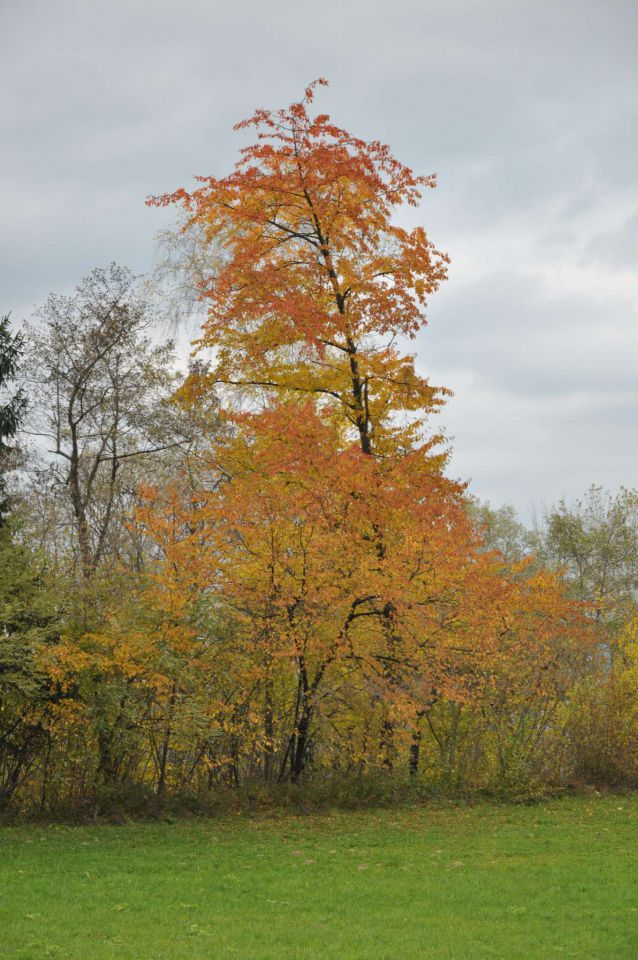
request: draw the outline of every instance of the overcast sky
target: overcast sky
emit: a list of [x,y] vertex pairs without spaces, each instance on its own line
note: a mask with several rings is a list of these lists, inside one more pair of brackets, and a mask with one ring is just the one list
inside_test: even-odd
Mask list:
[[156,232],[170,222],[170,214],[144,206],[145,196],[190,184],[192,174],[225,174],[235,160],[239,139],[229,128],[259,106],[279,107],[299,98],[308,81],[324,75],[332,85],[319,93],[318,108],[358,135],[387,141],[399,159],[421,173],[438,173],[439,189],[428,193],[417,215],[438,247],[452,256],[449,282],[431,301],[428,326],[415,343],[421,371],[455,391],[442,420],[454,444],[453,475],[471,480],[471,491],[496,505],[512,502],[526,519],[563,495],[572,500],[595,481],[611,489],[638,484],[638,0],[314,0],[180,0],[0,1],[2,272],[2,310],[25,319],[50,290],[65,293],[91,269],[115,260],[141,273],[150,270]]

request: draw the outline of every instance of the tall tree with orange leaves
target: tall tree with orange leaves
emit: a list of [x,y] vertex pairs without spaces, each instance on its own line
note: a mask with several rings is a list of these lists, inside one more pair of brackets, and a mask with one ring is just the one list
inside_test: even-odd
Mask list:
[[[412,338],[423,325],[428,297],[446,277],[447,256],[437,251],[421,226],[408,231],[393,219],[401,205],[416,206],[435,177],[418,177],[393,157],[386,145],[357,138],[310,110],[319,81],[307,87],[303,100],[277,112],[260,110],[236,128],[257,131],[257,143],[244,149],[234,171],[225,178],[199,177],[199,188],[151,199],[156,206],[177,203],[184,208],[186,226],[221,251],[216,266],[199,291],[209,307],[197,348],[214,348],[212,365],[194,372],[181,393],[184,403],[196,404],[213,389],[219,390],[231,430],[210,456],[228,482],[198,497],[189,522],[194,532],[188,565],[209,567],[208,588],[236,612],[247,663],[252,661],[251,696],[262,697],[264,769],[271,776],[274,751],[294,779],[304,771],[314,726],[357,703],[365,703],[366,725],[377,730],[377,759],[389,769],[410,737],[412,766],[418,761],[418,726],[429,705],[440,697],[467,699],[490,674],[490,658],[501,658],[505,637],[519,636],[531,612],[551,645],[558,624],[572,624],[573,611],[557,591],[549,591],[547,606],[522,571],[509,572],[482,549],[468,516],[463,486],[444,476],[446,454],[426,431],[427,417],[441,406],[447,392],[416,373],[414,356],[400,351],[399,338]],[[210,537],[202,549],[202,528]],[[146,516],[152,534],[153,510]]]
[[311,117],[308,112],[321,79],[306,89],[304,100],[278,112],[261,110],[235,129],[257,129],[257,144],[244,149],[234,172],[225,178],[199,177],[202,186],[191,193],[183,190],[148,201],[160,205],[179,203],[186,209],[186,225],[221,245],[223,266],[203,282],[201,294],[208,304],[208,314],[198,346],[215,348],[217,361],[210,375],[191,378],[190,395],[216,384],[252,390],[257,396],[281,399],[297,394],[317,397],[324,415],[336,419],[346,443],[355,429],[362,453],[382,456],[414,442],[419,423],[401,429],[395,417],[409,411],[421,416],[438,406],[445,391],[435,389],[415,372],[414,357],[400,353],[395,341],[399,335],[413,337],[425,321],[426,299],[446,277],[447,256],[437,251],[421,226],[407,231],[393,223],[393,214],[402,204],[417,206],[422,189],[435,187],[435,177],[418,177],[392,157],[387,145],[358,139],[332,124],[326,115]]

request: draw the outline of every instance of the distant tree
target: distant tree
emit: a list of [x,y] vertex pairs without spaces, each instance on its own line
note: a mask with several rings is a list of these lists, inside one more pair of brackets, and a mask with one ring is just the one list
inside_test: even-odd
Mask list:
[[7,459],[12,448],[6,442],[15,436],[26,408],[26,399],[22,388],[5,398],[9,385],[16,375],[23,348],[23,339],[20,333],[12,333],[9,322],[9,314],[0,319],[0,527],[5,523],[8,510],[8,503],[6,479]]
[[91,579],[113,545],[113,537],[123,533],[122,521],[133,512],[126,508],[140,479],[140,467],[158,454],[188,445],[187,420],[169,400],[177,384],[171,342],[155,343],[151,335],[153,318],[150,306],[140,291],[137,280],[128,269],[112,264],[107,270],[96,269],[68,296],[51,295],[36,315],[40,325],[29,328],[29,368],[34,391],[32,432],[48,442],[47,452],[55,458],[39,476],[39,487],[46,489],[49,505],[60,496],[70,506],[73,543],[77,544],[81,571],[85,580]]
[[620,628],[634,610],[638,594],[638,490],[622,488],[615,496],[598,486],[592,486],[583,498],[570,507],[564,499],[546,515],[544,528],[538,535],[539,549],[547,562],[564,567],[575,594],[582,600],[590,603],[596,622],[613,632]]
[[472,503],[470,507],[470,513],[481,533],[484,545],[487,549],[499,551],[509,563],[520,561],[531,552],[532,546],[530,533],[520,521],[514,508],[510,505],[505,505],[499,508],[494,508],[487,502],[481,503],[477,501]]
[[210,279],[211,269],[221,270],[224,262],[223,251],[218,241],[208,239],[204,228],[188,225],[185,220],[177,223],[174,228],[161,231],[156,237],[157,243],[153,265],[153,272],[149,287],[156,291],[165,322],[172,328],[184,327],[191,330],[198,330],[206,313],[202,300],[202,293]]
[[0,405],[0,807],[7,803],[40,753],[47,738],[46,711],[49,703],[50,687],[47,677],[38,665],[38,653],[43,643],[56,635],[57,617],[53,596],[43,572],[43,559],[38,560],[17,538],[18,520],[12,514],[7,493],[6,473],[12,449],[6,441],[16,436],[26,409],[26,398],[22,388],[12,392],[6,388],[17,375],[23,348],[23,336],[19,333],[12,333],[9,326],[9,316],[0,319],[0,388],[10,396]]
[[596,655],[590,659],[586,676],[571,691],[567,742],[573,747],[576,776],[601,782],[637,784],[638,780],[638,556],[638,490],[623,488],[614,494],[592,485],[583,497],[570,505],[563,499],[546,515],[543,527],[537,532],[538,550],[545,562],[562,569],[574,595],[587,603],[589,616],[596,629]]
[[44,572],[44,558],[38,558],[26,547],[16,541],[12,525],[9,521],[0,530],[0,807],[8,801],[42,751],[48,739],[47,715],[51,700],[51,687],[48,677],[39,665],[39,654],[44,645],[56,639],[60,629],[53,589]]

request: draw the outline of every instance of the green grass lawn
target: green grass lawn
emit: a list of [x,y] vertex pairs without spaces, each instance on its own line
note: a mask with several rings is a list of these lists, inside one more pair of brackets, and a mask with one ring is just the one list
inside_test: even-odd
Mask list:
[[638,958],[638,796],[559,800],[531,807],[493,806],[370,812],[259,820],[192,821],[80,827],[8,827],[0,830],[0,957],[33,960],[44,958],[155,960],[239,958],[254,960],[312,960],[316,958],[394,960],[453,960],[564,958],[605,960]]

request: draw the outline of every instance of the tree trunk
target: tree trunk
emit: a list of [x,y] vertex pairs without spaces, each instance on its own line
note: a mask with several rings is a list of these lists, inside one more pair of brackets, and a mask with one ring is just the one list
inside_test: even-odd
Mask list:
[[417,723],[413,729],[410,747],[409,764],[409,769],[410,777],[417,777],[419,770],[420,748],[422,736],[422,732]]
[[268,680],[265,685],[264,722],[264,744],[263,759],[264,779],[266,783],[272,781],[274,756],[274,728],[273,705],[273,688],[272,681]]
[[302,712],[298,722],[293,747],[291,754],[291,779],[294,783],[301,776],[305,769],[309,739],[311,712],[305,703],[302,708]]

